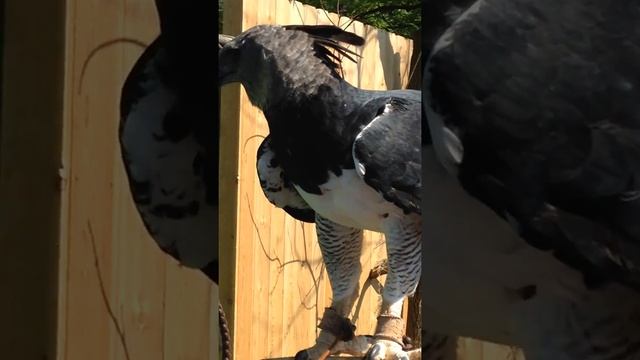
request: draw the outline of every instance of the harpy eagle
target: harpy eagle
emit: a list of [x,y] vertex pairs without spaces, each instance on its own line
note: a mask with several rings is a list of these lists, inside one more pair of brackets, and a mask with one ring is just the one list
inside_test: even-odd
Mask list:
[[[218,283],[218,170],[219,116],[215,103],[218,92],[213,65],[220,44],[216,45],[215,4],[211,1],[187,0],[155,0],[160,20],[161,33],[144,51],[128,75],[121,92],[119,137],[122,157],[134,202],[149,233],[163,251],[185,266],[202,271],[211,281]],[[231,359],[224,325],[224,314],[219,304],[223,353],[224,359]],[[229,39],[219,38],[221,42]]]
[[640,2],[632,0],[609,1],[605,0],[477,0],[448,27],[433,46],[425,70],[423,94],[431,142],[424,153],[425,229],[429,229],[424,242],[425,327],[447,333],[521,346],[528,360],[618,360],[640,359],[640,100]]
[[403,300],[415,291],[420,276],[421,260],[421,154],[420,146],[421,93],[413,90],[373,91],[359,89],[346,82],[340,75],[339,55],[349,57],[355,54],[338,43],[363,45],[362,38],[334,26],[274,26],[260,25],[245,31],[224,46],[219,53],[219,85],[241,82],[253,104],[262,110],[268,123],[269,134],[258,150],[258,171],[261,184],[268,199],[296,218],[305,221],[315,221],[319,243],[332,289],[332,306],[326,309],[319,326],[322,330],[314,346],[298,353],[295,359],[324,359],[338,341],[354,340],[354,331],[347,317],[358,295],[363,228],[385,233],[389,267],[374,342],[366,356],[370,359],[406,359],[402,338],[405,324],[400,317]]

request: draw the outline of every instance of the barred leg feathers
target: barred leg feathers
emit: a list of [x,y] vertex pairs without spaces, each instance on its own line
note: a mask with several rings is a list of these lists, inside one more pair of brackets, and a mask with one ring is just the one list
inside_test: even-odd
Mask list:
[[[361,270],[360,258],[362,251],[363,233],[361,229],[350,228],[336,223],[316,214],[316,228],[317,236],[333,294],[331,309],[335,316],[347,318],[358,296]],[[317,360],[324,359],[334,352],[339,340],[336,334],[339,330],[323,328],[320,333],[315,345],[308,349],[300,351],[295,357],[296,360]]]
[[398,360],[408,360],[409,356],[404,348],[402,338],[405,326],[404,321],[401,317],[402,306],[406,297],[415,293],[421,274],[421,247],[422,243],[421,218],[418,214],[395,222],[391,222],[385,231],[389,269],[383,291],[383,300],[375,336],[376,340],[365,359],[370,360],[385,360],[389,359]]

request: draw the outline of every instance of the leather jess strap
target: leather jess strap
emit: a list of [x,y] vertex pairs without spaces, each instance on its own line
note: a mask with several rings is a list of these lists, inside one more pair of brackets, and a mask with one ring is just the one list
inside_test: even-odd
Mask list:
[[321,329],[329,332],[335,336],[338,340],[343,341],[349,341],[353,339],[355,335],[355,330],[356,328],[349,319],[338,314],[334,309],[330,308],[325,308],[323,316],[318,326]]
[[405,323],[403,319],[398,317],[385,315],[380,315],[377,320],[377,324],[375,332],[375,338],[393,341],[399,344],[404,347],[405,345],[403,339]]

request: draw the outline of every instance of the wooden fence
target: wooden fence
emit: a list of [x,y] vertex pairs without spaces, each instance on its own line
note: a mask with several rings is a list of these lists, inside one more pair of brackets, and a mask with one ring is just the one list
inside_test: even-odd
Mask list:
[[[257,148],[268,129],[262,113],[251,105],[243,90],[236,84],[225,88],[222,93],[221,204],[235,204],[221,215],[221,255],[221,301],[229,311],[236,359],[258,359],[291,356],[303,348],[313,344],[317,333],[317,322],[325,307],[330,305],[331,292],[317,242],[313,225],[298,222],[267,202],[259,186],[255,165]],[[289,0],[258,1],[254,0],[238,1],[225,1],[224,16],[224,33],[235,35],[257,24],[335,24],[364,37],[367,44],[361,49],[353,49],[363,56],[357,64],[347,61],[343,62],[345,77],[351,84],[368,89],[401,89],[408,83],[413,45],[410,40],[355,22],[346,27],[350,19]],[[361,282],[365,285],[355,312],[358,333],[365,334],[373,332],[379,303],[378,287],[363,283],[370,269],[380,260],[386,257],[382,234],[368,232],[365,236],[365,250],[361,260],[363,271]]]

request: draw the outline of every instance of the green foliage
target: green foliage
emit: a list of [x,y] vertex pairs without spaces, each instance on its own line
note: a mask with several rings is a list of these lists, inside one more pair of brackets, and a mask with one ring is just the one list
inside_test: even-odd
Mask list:
[[[421,27],[421,0],[298,0],[302,3],[342,15],[385,30],[407,37],[412,37]],[[219,0],[219,31],[222,31],[222,5],[223,1]]]
[[223,21],[223,0],[219,0],[218,3],[218,16],[219,14],[218,23],[218,32],[221,33],[222,33]]
[[300,2],[335,13],[352,18],[375,27],[389,31],[407,37],[412,37],[421,27],[421,0],[299,0]]

